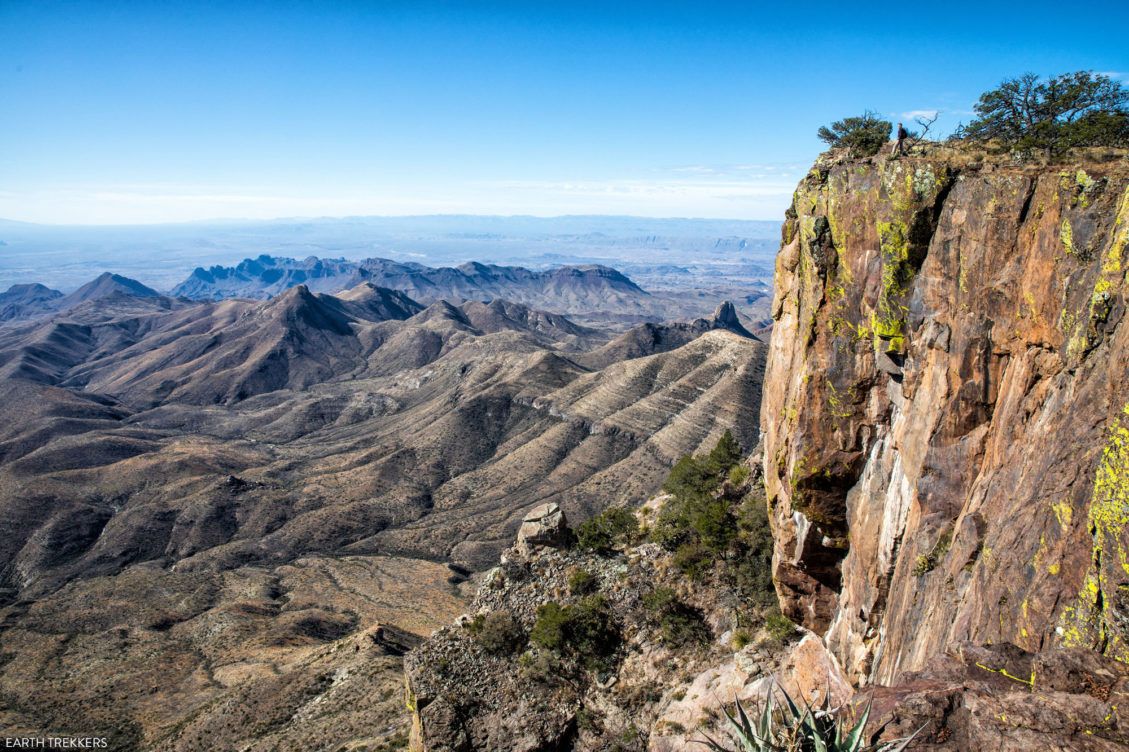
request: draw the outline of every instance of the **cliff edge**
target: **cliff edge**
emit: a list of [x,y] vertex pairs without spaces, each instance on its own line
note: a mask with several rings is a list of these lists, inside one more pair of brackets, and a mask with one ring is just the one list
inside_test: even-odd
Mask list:
[[772,336],[763,395],[764,476],[775,540],[774,575],[784,613],[820,636],[854,685],[890,685],[962,643],[1016,645],[1033,654],[1055,647],[1084,647],[1129,660],[1129,327],[1123,324],[1129,232],[1129,164],[1032,167],[955,157],[852,160],[824,156],[800,183],[787,217],[777,264]]

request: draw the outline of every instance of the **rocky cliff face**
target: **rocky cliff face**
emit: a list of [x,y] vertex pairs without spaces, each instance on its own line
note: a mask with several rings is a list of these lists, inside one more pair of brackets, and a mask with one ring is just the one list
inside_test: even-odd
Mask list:
[[1091,648],[1129,660],[1129,326],[1123,324],[1129,232],[1129,170],[1122,164],[1032,168],[948,157],[853,161],[823,158],[796,190],[776,268],[775,318],[763,399],[764,473],[776,541],[775,575],[784,613],[819,634],[854,684],[891,683],[957,643],[1012,643],[1034,653],[1056,646]]

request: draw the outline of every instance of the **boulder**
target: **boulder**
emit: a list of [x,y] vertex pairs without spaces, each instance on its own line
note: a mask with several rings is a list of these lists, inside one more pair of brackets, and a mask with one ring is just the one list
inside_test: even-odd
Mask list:
[[377,624],[360,633],[356,640],[356,650],[374,649],[386,655],[403,656],[409,651],[419,646],[423,641],[420,636],[388,624]]
[[519,554],[527,557],[532,555],[540,548],[561,548],[567,545],[569,528],[563,510],[555,503],[546,503],[536,507],[526,514],[519,529],[516,546]]

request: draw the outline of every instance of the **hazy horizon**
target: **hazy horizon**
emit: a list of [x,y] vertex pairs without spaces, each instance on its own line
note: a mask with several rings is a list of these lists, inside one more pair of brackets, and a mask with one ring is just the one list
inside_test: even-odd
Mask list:
[[598,263],[629,271],[653,266],[656,253],[666,262],[720,271],[748,264],[766,265],[778,246],[780,221],[691,218],[660,218],[602,215],[553,216],[445,215],[370,216],[206,221],[120,225],[55,225],[0,221],[0,292],[15,284],[38,282],[68,292],[106,271],[122,274],[163,292],[182,282],[195,267],[230,266],[262,254],[300,259],[315,256],[327,259],[386,258],[435,266],[451,266],[470,261],[541,268],[558,265]]
[[0,216],[0,224],[33,226],[49,228],[121,228],[144,227],[288,223],[326,221],[389,220],[415,220],[452,218],[518,220],[523,219],[546,220],[599,219],[716,223],[782,223],[782,219],[774,218],[703,217],[699,216],[621,214],[609,213],[547,214],[523,213],[490,213],[438,212],[434,213],[392,214],[283,215],[259,218],[234,216],[228,217],[203,217],[198,219],[171,221],[128,222],[124,223],[106,222],[77,223],[73,222],[38,222]]

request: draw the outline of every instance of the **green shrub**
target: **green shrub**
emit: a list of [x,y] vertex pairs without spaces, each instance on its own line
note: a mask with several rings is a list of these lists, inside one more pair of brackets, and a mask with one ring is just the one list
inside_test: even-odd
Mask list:
[[568,579],[569,593],[576,596],[586,595],[594,592],[598,589],[599,583],[596,576],[584,569],[576,568],[570,572]]
[[767,502],[758,483],[738,503],[717,493],[725,479],[736,485],[748,483],[749,467],[741,463],[741,452],[728,432],[708,455],[683,457],[675,466],[663,487],[672,495],[664,503],[648,533],[649,539],[671,552],[674,566],[691,580],[700,581],[712,576],[730,587],[742,609],[759,622],[757,615],[776,608],[777,601],[772,575],[773,538],[769,522]]
[[467,629],[478,644],[488,653],[499,655],[513,654],[525,644],[526,638],[521,626],[509,611],[495,611],[485,615],[479,614],[467,625]]
[[684,574],[692,580],[697,581],[703,580],[714,568],[715,559],[705,547],[695,540],[680,545],[674,552],[672,559],[675,566]]
[[745,465],[737,464],[730,469],[727,479],[730,485],[735,488],[739,488],[747,482],[751,473],[749,467]]
[[727,500],[714,497],[723,481],[741,461],[741,449],[730,432],[726,431],[713,449],[705,456],[683,456],[673,467],[663,487],[671,497],[667,500],[650,532],[650,539],[672,552],[687,542],[696,541],[711,552],[723,551],[729,544],[734,531]]
[[551,601],[539,606],[537,610],[537,618],[531,630],[529,637],[532,643],[541,647],[558,652],[562,652],[567,638],[566,627],[568,620],[567,608],[556,602]]
[[950,548],[952,540],[952,530],[944,530],[932,548],[928,553],[920,555],[916,558],[914,567],[912,571],[913,576],[920,577],[932,571],[943,558]]
[[728,432],[708,455],[683,457],[674,467],[664,487],[671,495],[665,502],[649,532],[649,539],[673,553],[673,564],[692,580],[701,580],[716,572],[721,579],[732,587],[738,598],[753,611],[760,612],[776,603],[771,567],[774,542],[768,520],[767,503],[763,494],[751,491],[737,504],[717,493],[726,478],[735,486],[748,483],[749,467],[741,463],[741,451]]
[[742,451],[739,444],[728,429],[727,429],[720,438],[718,442],[707,456],[707,466],[718,476],[724,476],[730,469],[742,460]]
[[638,532],[638,521],[633,512],[621,507],[612,507],[580,524],[576,531],[576,543],[580,549],[605,554],[612,552],[616,547],[633,541]]
[[851,156],[856,158],[873,156],[878,153],[887,142],[892,128],[892,122],[881,119],[876,113],[868,110],[862,116],[850,117],[832,123],[830,127],[821,127],[816,135],[833,148],[847,148]]
[[709,497],[696,500],[689,506],[689,523],[703,547],[712,553],[719,554],[729,548],[737,534],[738,530],[731,512],[731,505],[726,499]]
[[619,733],[618,738],[612,741],[611,746],[607,748],[609,752],[634,752],[642,748],[642,745],[646,738],[633,723],[629,725]]
[[676,497],[699,494],[710,493],[717,485],[716,475],[711,472],[704,459],[695,457],[691,455],[684,455],[673,466],[663,486],[664,491]]
[[736,466],[741,462],[743,454],[740,446],[730,431],[726,430],[711,451],[703,456],[684,455],[675,464],[663,485],[663,490],[677,497],[710,494],[717,490],[721,480]]
[[734,553],[728,560],[729,565],[726,572],[732,585],[742,599],[755,608],[775,606],[777,601],[772,575],[772,561],[774,541],[768,519],[767,501],[761,494],[748,494],[737,508],[737,534],[734,546]]
[[578,729],[585,731],[594,731],[598,732],[600,730],[599,721],[599,716],[594,712],[585,706],[581,706],[576,713],[576,724]]
[[659,587],[643,596],[643,604],[650,613],[653,623],[660,627],[664,641],[674,646],[684,646],[703,643],[709,641],[710,633],[699,610],[681,601],[673,589],[666,587]]
[[534,644],[562,655],[567,655],[577,659],[588,668],[598,668],[603,666],[619,645],[619,635],[613,624],[607,600],[602,594],[586,596],[575,604],[562,606],[554,601],[539,605],[536,621],[529,635],[530,641]]
[[681,501],[676,497],[666,501],[652,526],[648,529],[647,536],[649,541],[657,544],[667,551],[675,551],[685,543],[695,543],[692,539],[692,531],[686,523],[684,516],[681,512]]
[[779,610],[774,609],[764,618],[764,626],[769,635],[770,639],[776,642],[785,643],[796,634],[796,625],[787,617],[782,614]]
[[550,652],[541,650],[524,652],[518,659],[519,671],[525,679],[538,683],[551,686],[559,683],[562,675],[562,668],[558,659]]
[[714,498],[712,494],[689,494],[675,497],[667,501],[650,535],[651,540],[672,551],[690,542],[714,554],[727,550],[737,532],[736,521],[732,516],[729,502],[723,498]]

